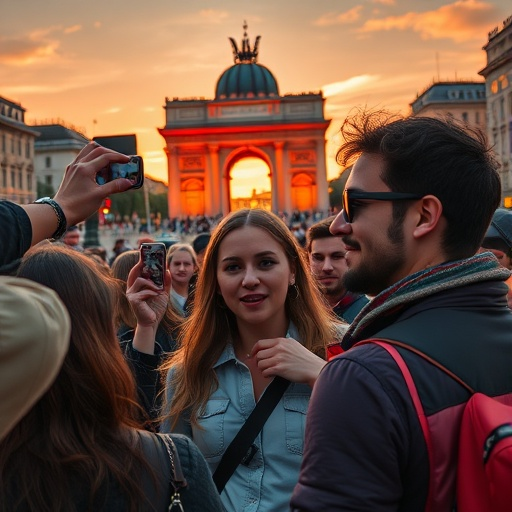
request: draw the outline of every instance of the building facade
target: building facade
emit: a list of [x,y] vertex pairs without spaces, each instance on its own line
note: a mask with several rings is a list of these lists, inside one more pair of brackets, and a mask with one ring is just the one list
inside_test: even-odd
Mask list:
[[166,126],[158,130],[166,142],[165,150],[168,158],[169,214],[171,218],[187,215],[226,215],[234,206],[230,196],[231,170],[236,163],[246,157],[255,157],[268,165],[271,187],[271,209],[275,212],[291,212],[295,209],[328,211],[329,205],[325,155],[325,134],[330,122],[324,118],[324,99],[321,93],[304,93],[280,96],[277,81],[269,70],[257,62],[259,35],[251,49],[245,26],[241,49],[231,37],[235,64],[222,73],[217,82],[214,100],[165,98]]
[[413,116],[442,117],[452,117],[470,126],[479,128],[485,132],[486,130],[486,89],[485,82],[463,81],[457,81],[447,82],[435,82],[427,87],[410,105]]
[[485,78],[487,101],[487,132],[490,140],[494,145],[495,152],[501,164],[501,174],[503,205],[512,208],[512,15],[503,22],[501,29],[497,27],[488,34],[488,43],[483,47],[487,55],[487,66],[478,73]]
[[19,104],[0,96],[0,199],[5,199],[22,204],[32,203],[36,198],[36,180],[34,174],[34,141],[38,134],[37,130],[25,124],[25,109]]
[[84,146],[89,142],[88,138],[72,127],[65,124],[61,121],[56,123],[34,125],[34,128],[40,133],[35,142],[35,174],[38,181],[44,184],[55,193],[61,182],[67,166],[73,161]]

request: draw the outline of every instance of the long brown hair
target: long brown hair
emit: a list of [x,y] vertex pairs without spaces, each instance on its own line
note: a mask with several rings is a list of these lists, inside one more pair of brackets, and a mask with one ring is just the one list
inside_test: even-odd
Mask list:
[[135,315],[127,298],[126,297],[126,285],[129,273],[139,260],[139,256],[140,254],[138,250],[129,250],[118,255],[115,259],[112,264],[111,270],[113,277],[119,280],[119,284],[122,291],[118,309],[118,321],[133,329],[136,327],[137,321]]
[[119,289],[114,279],[98,271],[95,263],[88,257],[63,246],[46,244],[33,249],[26,254],[18,271],[18,275],[45,285],[56,291],[69,311],[71,322],[70,348],[56,381],[30,411],[0,444],[0,497],[10,495],[16,500],[3,506],[16,510],[20,503],[30,510],[46,511],[61,510],[75,510],[73,489],[87,489],[81,497],[87,501],[91,510],[95,499],[101,499],[106,488],[111,485],[119,488],[128,501],[127,510],[139,510],[142,503],[146,504],[140,484],[141,471],[148,469],[140,450],[133,441],[133,428],[139,428],[135,381],[118,345],[113,320]]
[[171,411],[167,414],[171,420],[171,425],[175,425],[181,415],[187,411],[193,424],[197,424],[197,415],[205,405],[210,395],[218,384],[213,367],[230,339],[236,332],[236,319],[234,314],[228,309],[218,293],[217,272],[218,256],[220,244],[229,233],[245,226],[254,226],[262,229],[276,239],[285,252],[291,267],[295,269],[295,279],[296,291],[292,291],[286,299],[285,308],[288,319],[294,323],[298,330],[300,341],[304,346],[321,357],[325,357],[325,347],[336,338],[336,320],[330,311],[326,308],[321,295],[311,275],[304,252],[284,222],[272,213],[261,209],[244,209],[232,213],[223,219],[213,233],[207,249],[197,284],[195,300],[196,306],[182,328],[181,346],[161,367],[164,376],[172,368],[173,378],[170,385],[173,389],[173,401],[163,409]]

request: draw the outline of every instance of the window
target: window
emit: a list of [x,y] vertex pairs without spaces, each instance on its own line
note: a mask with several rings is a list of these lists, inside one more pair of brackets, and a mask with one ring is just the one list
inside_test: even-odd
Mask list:
[[47,156],[45,159],[45,166],[46,168],[50,168],[51,166],[51,157]]
[[467,112],[463,112],[462,115],[462,119],[464,123],[468,123],[468,114]]
[[4,189],[7,188],[7,172],[5,168],[3,168],[2,171],[2,186]]
[[14,170],[11,170],[11,187],[14,188],[15,188],[15,186],[16,174]]
[[30,192],[31,191],[33,187],[32,186],[32,173],[28,173],[27,176],[27,188]]
[[22,138],[18,139],[18,155],[21,156],[22,154],[22,141],[21,139]]
[[51,175],[46,175],[45,177],[45,181],[46,185],[52,186],[53,180],[53,176]]
[[5,153],[6,151],[6,145],[7,147],[6,140],[6,136],[3,132],[2,137],[2,152]]
[[31,148],[30,141],[26,141],[25,146],[25,154],[26,158],[30,158],[31,154]]

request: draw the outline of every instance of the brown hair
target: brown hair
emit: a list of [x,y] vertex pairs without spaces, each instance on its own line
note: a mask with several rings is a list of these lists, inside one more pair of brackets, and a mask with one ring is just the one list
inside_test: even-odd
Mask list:
[[98,271],[96,264],[88,257],[59,244],[36,246],[24,256],[17,276],[30,279],[54,289],[67,307],[71,320],[70,348],[57,379],[43,396],[0,444],[0,496],[13,496],[13,510],[21,504],[31,510],[51,511],[56,510],[75,510],[73,489],[88,489],[86,498],[91,508],[95,499],[101,499],[108,486],[116,485],[127,499],[127,509],[134,511],[148,505],[140,485],[141,472],[150,470],[140,450],[129,434],[139,427],[135,382],[118,344],[112,320],[120,290],[114,279]]
[[133,329],[137,323],[136,317],[126,296],[127,282],[128,276],[132,268],[136,265],[139,260],[139,250],[129,250],[118,255],[114,261],[111,269],[113,277],[119,280],[120,286],[122,291],[118,311],[118,321]]
[[314,240],[325,238],[329,238],[334,236],[330,231],[330,226],[336,216],[331,216],[310,226],[306,233],[306,251],[311,254],[311,247]]
[[180,415],[190,412],[190,419],[193,424],[197,424],[197,415],[217,385],[217,381],[213,367],[228,342],[230,335],[236,333],[236,319],[233,313],[226,307],[217,291],[217,268],[219,248],[226,235],[235,230],[247,226],[254,226],[262,229],[276,239],[285,252],[291,267],[295,269],[295,282],[298,292],[297,297],[292,300],[287,296],[285,306],[288,319],[294,323],[298,330],[301,343],[307,348],[324,358],[326,344],[333,342],[336,336],[334,316],[325,307],[323,300],[310,273],[304,252],[284,222],[272,213],[261,209],[244,209],[230,214],[223,219],[213,233],[208,245],[196,289],[196,303],[201,307],[194,308],[191,315],[185,322],[182,333],[181,346],[161,367],[164,374],[172,368],[173,372],[173,396],[169,416],[173,425],[178,421]]

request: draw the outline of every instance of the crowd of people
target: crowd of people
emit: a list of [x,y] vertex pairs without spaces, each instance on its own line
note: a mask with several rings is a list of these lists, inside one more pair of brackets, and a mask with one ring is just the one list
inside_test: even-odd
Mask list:
[[[243,209],[229,214],[201,230],[190,243],[175,243],[168,248],[159,282],[144,275],[139,245],[156,242],[149,236],[140,237],[133,249],[120,239],[109,258],[104,248],[82,248],[76,225],[97,209],[105,197],[128,190],[132,184],[123,178],[99,186],[93,178],[108,162],[125,162],[129,158],[90,142],[68,167],[56,196],[26,206],[0,201],[0,342],[0,511],[165,511],[172,505],[187,511],[451,511],[455,503],[456,462],[462,406],[470,397],[464,387],[414,352],[420,350],[466,380],[473,389],[512,405],[512,321],[510,284],[512,265],[512,212],[500,207],[501,189],[497,163],[483,135],[451,120],[395,117],[382,112],[361,112],[345,121],[338,158],[343,165],[353,164],[339,215],[302,218],[299,211],[288,218],[260,209]],[[379,341],[400,342],[396,352],[410,371],[432,431],[431,443],[444,454],[442,464],[431,457],[417,411],[394,356]]]

